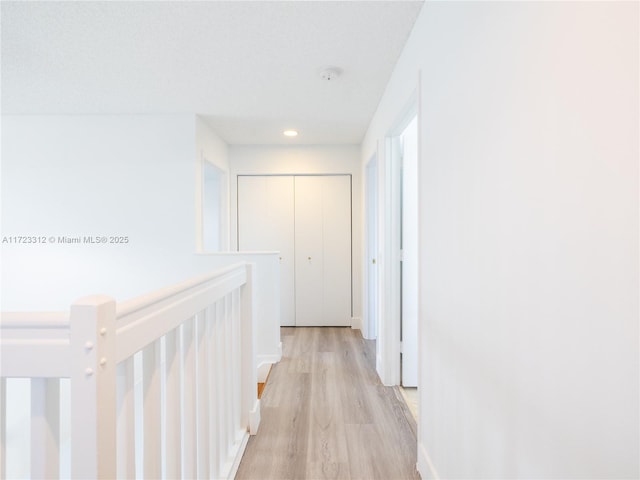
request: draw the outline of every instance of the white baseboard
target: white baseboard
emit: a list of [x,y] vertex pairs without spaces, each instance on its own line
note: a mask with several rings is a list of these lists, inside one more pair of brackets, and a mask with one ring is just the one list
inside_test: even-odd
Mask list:
[[249,431],[250,435],[256,435],[260,424],[261,419],[260,408],[260,400],[256,400],[254,407],[250,412],[249,419]]
[[421,476],[422,480],[439,480],[439,476],[423,443],[418,443],[418,454],[417,463],[416,467]]
[[234,479],[236,475],[241,461],[246,448],[249,437],[249,432],[247,432],[243,435],[240,446],[237,451],[234,459],[228,474],[227,479],[230,480]]
[[257,382],[260,383],[265,383],[267,377],[269,373],[270,369],[273,364],[273,363],[270,362],[260,363],[257,369]]
[[273,364],[278,363],[281,359],[282,356],[281,353],[276,353],[278,354],[273,354],[257,355],[256,359],[258,367],[264,364]]
[[351,320],[351,328],[363,331],[361,318],[359,317],[352,317]]
[[273,364],[278,363],[282,358],[282,342],[280,342],[278,346],[277,352],[272,354],[262,354],[256,356],[257,368],[257,381],[260,383],[264,383],[265,380],[270,368]]

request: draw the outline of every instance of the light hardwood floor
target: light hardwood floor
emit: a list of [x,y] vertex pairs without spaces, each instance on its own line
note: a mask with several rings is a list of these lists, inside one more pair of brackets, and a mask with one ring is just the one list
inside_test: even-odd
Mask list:
[[375,343],[362,338],[360,332],[349,328],[313,327],[282,328],[283,356],[282,361],[273,367],[261,399],[261,423],[258,434],[250,439],[235,479],[278,480],[362,479],[367,480],[420,479],[416,469],[416,424],[397,388],[382,386],[375,371]]

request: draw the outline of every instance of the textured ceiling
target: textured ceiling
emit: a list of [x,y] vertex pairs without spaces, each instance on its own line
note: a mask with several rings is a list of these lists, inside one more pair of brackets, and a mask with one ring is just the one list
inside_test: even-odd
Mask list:
[[[107,114],[194,113],[201,114],[221,137],[230,144],[336,144],[360,143],[423,2],[419,1],[342,1],[320,2],[304,1],[270,2],[221,1],[28,2],[1,1],[2,111],[6,114]],[[335,65],[345,71],[337,81],[325,82],[318,76],[321,67]],[[288,126],[300,130],[300,136],[292,140],[282,138],[281,131]]]

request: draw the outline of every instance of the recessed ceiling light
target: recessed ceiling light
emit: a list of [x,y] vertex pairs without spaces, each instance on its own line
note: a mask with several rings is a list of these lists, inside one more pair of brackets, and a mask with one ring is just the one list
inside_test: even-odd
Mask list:
[[298,131],[290,129],[284,131],[283,134],[284,135],[288,137],[295,137],[298,135]]

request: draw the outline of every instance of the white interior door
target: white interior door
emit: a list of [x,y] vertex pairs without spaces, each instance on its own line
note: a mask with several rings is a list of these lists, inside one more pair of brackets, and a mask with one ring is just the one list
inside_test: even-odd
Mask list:
[[418,168],[417,117],[415,117],[401,135],[402,149],[402,230],[401,234],[402,256],[402,327],[402,386],[417,387],[418,373],[418,346],[417,342],[418,334],[418,216]]
[[323,325],[351,326],[351,321],[352,281],[351,260],[351,177],[345,175],[339,176],[322,176],[323,211],[323,270],[324,292]]
[[349,326],[351,322],[351,177],[346,175],[330,176],[296,176],[295,181],[295,218],[296,278],[296,326]]
[[322,177],[300,176],[295,178],[295,272],[296,285],[295,298],[296,326],[316,326],[323,325],[323,308],[324,292],[323,269],[323,232]]
[[294,176],[238,176],[238,251],[280,251],[281,291],[281,326],[295,326],[295,290],[294,281],[295,277],[294,240]]

